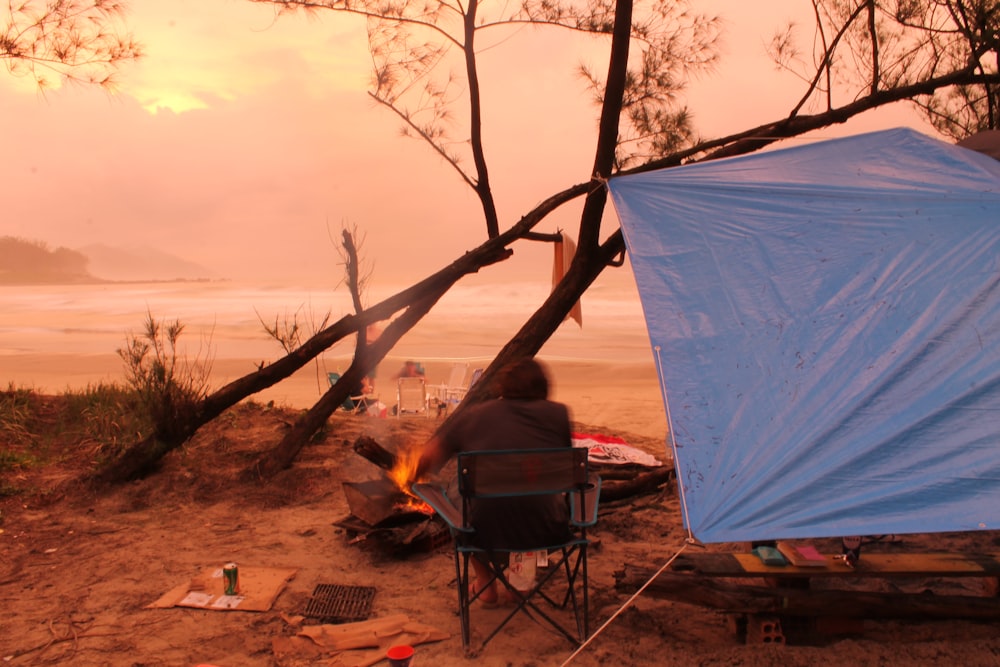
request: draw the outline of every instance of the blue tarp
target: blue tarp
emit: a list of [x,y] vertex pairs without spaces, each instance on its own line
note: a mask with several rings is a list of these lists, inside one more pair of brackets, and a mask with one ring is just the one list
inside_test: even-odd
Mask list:
[[707,543],[754,540],[1000,529],[1000,161],[905,129],[896,129],[611,179],[608,186],[627,242],[663,391],[686,528],[697,539]]

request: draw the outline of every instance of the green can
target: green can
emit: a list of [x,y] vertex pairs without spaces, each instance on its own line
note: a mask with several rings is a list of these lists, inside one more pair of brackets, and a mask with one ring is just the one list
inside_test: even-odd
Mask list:
[[224,594],[228,596],[235,595],[239,592],[238,569],[237,564],[233,563],[227,563],[223,568],[222,572],[224,585]]

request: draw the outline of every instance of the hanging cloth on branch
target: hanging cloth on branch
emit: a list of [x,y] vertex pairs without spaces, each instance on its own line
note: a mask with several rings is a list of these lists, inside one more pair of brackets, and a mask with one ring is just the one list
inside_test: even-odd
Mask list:
[[[552,277],[552,289],[554,290],[565,275],[576,252],[576,243],[569,237],[563,233],[560,241],[553,242],[554,253],[554,257]],[[570,310],[565,319],[574,319],[582,329],[582,309],[581,302],[577,301]]]

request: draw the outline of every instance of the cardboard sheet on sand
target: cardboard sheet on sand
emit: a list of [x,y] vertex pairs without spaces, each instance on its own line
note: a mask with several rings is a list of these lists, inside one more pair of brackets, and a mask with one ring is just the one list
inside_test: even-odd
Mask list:
[[196,577],[175,587],[151,604],[147,608],[191,607],[217,611],[267,611],[288,582],[295,576],[297,570],[284,568],[245,567],[239,566],[239,590],[237,595],[230,596],[224,595],[224,587],[221,567],[212,567],[204,569]]
[[404,613],[381,618],[336,625],[328,624],[303,627],[295,636],[274,638],[271,643],[275,656],[283,658],[310,659],[323,659],[323,665],[343,667],[367,667],[384,660],[388,649],[396,645],[417,645],[449,639],[450,635],[430,625],[411,620]]

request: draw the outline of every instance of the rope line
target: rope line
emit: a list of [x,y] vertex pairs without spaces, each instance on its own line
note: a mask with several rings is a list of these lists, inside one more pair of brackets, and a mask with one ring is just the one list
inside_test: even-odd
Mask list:
[[686,541],[684,545],[669,559],[618,609],[562,663],[560,667],[565,667],[571,662],[600,634],[640,596],[656,578],[666,570],[687,547],[691,543]]

